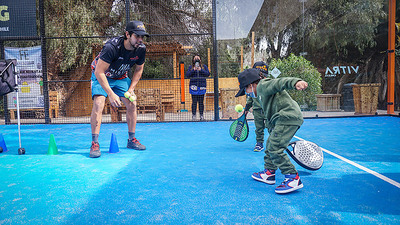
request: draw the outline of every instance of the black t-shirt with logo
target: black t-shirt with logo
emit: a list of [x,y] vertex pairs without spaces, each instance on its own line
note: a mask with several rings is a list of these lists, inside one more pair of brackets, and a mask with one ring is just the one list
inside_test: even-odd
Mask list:
[[105,75],[110,78],[115,79],[123,79],[128,76],[128,72],[133,65],[141,65],[144,63],[145,59],[146,48],[144,44],[139,45],[139,47],[132,50],[126,50],[124,46],[124,41],[123,37],[116,37],[106,42],[99,54],[91,64],[92,71],[94,72],[99,58],[106,62],[110,64],[109,68],[106,70]]

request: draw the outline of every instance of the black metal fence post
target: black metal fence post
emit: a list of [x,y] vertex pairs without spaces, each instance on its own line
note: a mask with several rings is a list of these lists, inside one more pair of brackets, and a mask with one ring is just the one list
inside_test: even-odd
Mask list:
[[[3,98],[3,107],[5,122],[5,124],[10,124],[10,118],[8,110],[8,104],[7,95],[4,95]],[[0,43],[0,49],[1,57],[0,59],[5,59],[5,52],[4,45],[4,41],[1,40]]]
[[39,0],[40,28],[40,33],[42,61],[42,67],[43,87],[44,103],[45,123],[47,124],[51,123],[51,119],[49,115],[49,98],[48,89],[47,68],[47,64],[46,43],[45,25],[44,8],[44,0]]
[[213,64],[214,84],[214,119],[215,121],[219,120],[219,103],[218,98],[219,100],[219,96],[218,71],[218,61],[217,46],[216,25],[216,0],[212,0],[212,7],[213,35]]
[[130,0],[125,0],[125,5],[126,21],[126,25],[130,20]]

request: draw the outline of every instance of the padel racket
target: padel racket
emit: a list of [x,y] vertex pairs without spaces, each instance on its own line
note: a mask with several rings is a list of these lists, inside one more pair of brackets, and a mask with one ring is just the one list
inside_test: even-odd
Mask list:
[[[286,149],[287,153],[292,157],[294,161],[304,168],[310,170],[317,170],[321,168],[323,163],[323,152],[321,148],[316,144],[315,143],[303,140],[299,140],[301,141],[296,141],[289,144],[288,148]],[[289,147],[292,147],[290,151]]]
[[246,117],[246,114],[243,112],[242,116],[241,116],[232,123],[230,127],[230,136],[235,140],[241,142],[245,141],[247,138],[249,133],[249,129]]

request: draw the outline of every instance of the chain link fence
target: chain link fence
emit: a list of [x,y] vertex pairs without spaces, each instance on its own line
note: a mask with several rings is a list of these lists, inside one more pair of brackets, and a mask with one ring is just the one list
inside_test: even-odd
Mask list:
[[[204,120],[216,120],[214,109],[219,107],[214,102],[214,82],[216,78],[214,68],[213,30],[212,1],[197,1],[195,5],[189,2],[180,5],[178,1],[106,1],[96,3],[89,1],[42,1],[38,2],[37,12],[39,23],[38,36],[22,37],[2,37],[0,41],[2,58],[15,57],[18,61],[17,71],[20,76],[19,84],[20,96],[20,114],[22,123],[89,123],[92,109],[91,82],[91,63],[107,40],[113,37],[123,35],[126,21],[137,20],[143,21],[150,36],[145,39],[146,51],[146,60],[142,77],[135,90],[137,97],[138,122],[169,121],[192,121],[192,97],[189,93],[189,79],[185,76],[195,54],[201,55],[202,63],[208,66],[212,76],[207,77],[207,92],[205,96]],[[0,116],[8,123],[16,123],[16,97],[11,93],[2,98]],[[126,107],[114,108],[106,101],[103,113],[103,122],[125,122]],[[132,76],[134,68],[128,73]],[[197,106],[197,120],[199,118]]]

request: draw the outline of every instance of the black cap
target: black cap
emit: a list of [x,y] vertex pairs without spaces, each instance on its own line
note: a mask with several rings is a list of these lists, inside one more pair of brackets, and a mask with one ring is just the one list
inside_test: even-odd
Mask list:
[[264,63],[266,62],[260,61],[255,63],[254,62],[253,68],[257,69],[261,72],[264,73],[264,76],[268,76],[268,64]]
[[237,93],[235,97],[237,97],[241,96],[245,94],[245,90],[247,86],[256,81],[261,79],[259,74],[259,70],[258,69],[250,68],[252,69],[247,69],[242,72],[238,75],[239,87],[240,89],[238,93]]
[[149,37],[150,35],[146,32],[145,27],[143,23],[144,22],[138,21],[130,21],[126,26],[126,31],[135,33],[137,35],[145,36]]

